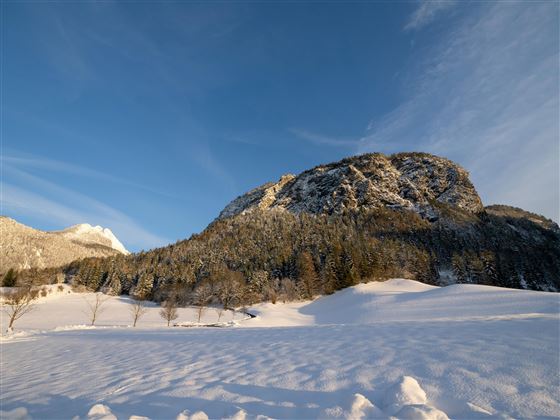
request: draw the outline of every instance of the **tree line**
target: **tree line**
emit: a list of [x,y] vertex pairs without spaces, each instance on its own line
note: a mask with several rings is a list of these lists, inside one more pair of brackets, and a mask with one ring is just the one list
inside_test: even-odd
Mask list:
[[41,283],[48,283],[61,276],[74,285],[115,295],[128,294],[139,300],[147,299],[163,302],[171,299],[181,304],[194,304],[203,306],[213,302],[229,308],[265,301],[306,299],[321,294],[329,294],[360,282],[402,277],[437,285],[443,283],[445,275],[458,283],[471,283],[540,290],[558,290],[560,286],[560,235],[557,231],[525,218],[483,212],[475,215],[445,204],[434,203],[438,216],[436,221],[429,221],[410,211],[385,208],[372,210],[356,210],[330,215],[295,214],[278,210],[254,211],[214,222],[201,233],[168,246],[132,255],[83,259],[57,269],[31,270],[20,273],[21,277]]

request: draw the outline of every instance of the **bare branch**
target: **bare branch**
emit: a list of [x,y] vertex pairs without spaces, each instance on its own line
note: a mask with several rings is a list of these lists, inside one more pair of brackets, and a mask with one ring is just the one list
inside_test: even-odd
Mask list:
[[12,331],[14,323],[24,315],[33,310],[35,306],[34,299],[36,295],[31,292],[29,288],[19,288],[14,292],[8,293],[4,295],[4,301],[2,310],[8,315],[9,319],[10,319],[7,331]]
[[129,309],[133,320],[133,327],[136,327],[136,325],[138,321],[142,316],[148,312],[148,308],[146,306],[144,301],[140,300],[135,300],[134,302]]
[[95,293],[94,299],[90,301],[88,298],[84,298],[89,308],[86,311],[86,315],[88,315],[91,321],[91,326],[94,326],[96,321],[101,313],[104,311],[103,304],[110,298],[105,296],[101,293]]

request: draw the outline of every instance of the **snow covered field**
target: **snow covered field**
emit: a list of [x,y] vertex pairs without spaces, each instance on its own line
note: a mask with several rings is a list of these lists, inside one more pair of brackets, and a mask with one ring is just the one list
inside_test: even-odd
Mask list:
[[[439,288],[407,280],[392,280],[382,283],[363,284],[311,302],[263,304],[250,309],[259,317],[245,320],[242,314],[224,313],[221,321],[237,320],[233,328],[167,328],[154,305],[135,328],[130,328],[129,299],[112,297],[94,329],[86,328],[84,294],[59,294],[43,298],[34,311],[17,322],[15,335],[1,340],[1,419],[26,415],[32,418],[126,418],[143,415],[153,419],[217,418],[266,416],[276,418],[390,418],[483,418],[493,416],[499,418],[560,417],[559,355],[560,303],[558,294],[504,289],[472,285],[457,285]],[[181,309],[178,322],[196,321],[196,309]],[[216,322],[217,311],[208,308],[202,322]],[[2,317],[2,330],[6,328],[6,316]]]

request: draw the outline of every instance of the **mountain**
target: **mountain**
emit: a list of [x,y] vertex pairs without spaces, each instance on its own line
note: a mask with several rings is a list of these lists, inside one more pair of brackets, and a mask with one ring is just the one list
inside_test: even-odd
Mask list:
[[508,206],[484,207],[465,170],[447,159],[421,153],[402,153],[397,155],[367,154],[316,167],[296,176],[283,176],[278,183],[266,184],[237,198],[201,233],[168,246],[137,254],[85,259],[54,270],[33,274],[33,281],[43,282],[63,273],[67,282],[114,294],[129,294],[141,299],[165,300],[172,297],[184,304],[213,302],[229,306],[265,301],[304,299],[320,294],[328,294],[365,281],[395,278],[407,278],[430,284],[472,283],[523,289],[560,291],[560,230],[555,223],[541,216]]
[[4,272],[11,268],[18,270],[32,268],[41,268],[61,266],[74,260],[89,257],[102,257],[129,253],[109,229],[98,226],[94,227],[88,224],[79,224],[60,231],[47,232],[31,228],[8,217],[0,216],[0,271]]
[[404,153],[388,156],[378,153],[347,158],[335,163],[321,165],[295,176],[290,174],[282,176],[278,182],[265,184],[235,199],[219,215],[219,220],[256,209],[282,209],[297,214],[304,212],[314,214],[326,214],[339,213],[351,209],[372,209],[384,207],[411,210],[429,218],[436,218],[433,202],[449,204],[472,213],[477,213],[483,210],[482,202],[468,176],[468,172],[450,160],[423,153]]

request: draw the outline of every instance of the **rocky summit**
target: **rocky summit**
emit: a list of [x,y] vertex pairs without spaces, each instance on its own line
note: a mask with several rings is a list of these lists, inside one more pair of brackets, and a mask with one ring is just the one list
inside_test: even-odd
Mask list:
[[233,200],[220,214],[218,220],[257,209],[282,209],[297,214],[303,212],[315,214],[328,214],[339,213],[349,209],[372,209],[385,207],[412,210],[429,219],[437,219],[437,213],[433,207],[434,202],[445,203],[473,213],[480,213],[483,209],[482,202],[469,178],[468,172],[457,164],[447,159],[424,153],[403,153],[387,156],[380,153],[371,153],[344,159],[338,162],[318,166],[295,176],[290,174],[282,176],[278,182],[265,184]]

